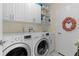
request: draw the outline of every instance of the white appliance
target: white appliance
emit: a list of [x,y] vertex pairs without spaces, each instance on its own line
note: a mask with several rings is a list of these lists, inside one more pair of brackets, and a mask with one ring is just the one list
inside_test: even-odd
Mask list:
[[31,54],[31,45],[32,47],[31,39],[31,35],[27,35],[23,36],[23,34],[5,34],[7,35],[3,35],[3,43],[4,41],[3,46],[3,55],[8,56],[30,56]]
[[52,45],[52,41],[55,39],[51,38],[50,40],[49,33],[45,33],[43,32],[41,33],[34,33],[32,37],[33,41],[33,45],[32,49],[33,47],[33,51],[32,55],[39,56],[43,56],[50,55],[51,51],[53,51],[54,47],[54,42]]
[[55,51],[55,34],[51,32],[44,32],[44,37],[48,39],[49,41],[50,46],[49,50],[50,54],[49,55],[53,54],[51,53]]

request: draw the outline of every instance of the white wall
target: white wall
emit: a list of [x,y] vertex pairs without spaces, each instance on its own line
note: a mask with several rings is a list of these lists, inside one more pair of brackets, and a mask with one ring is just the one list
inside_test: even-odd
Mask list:
[[42,26],[41,24],[31,23],[26,22],[28,23],[25,22],[14,22],[4,21],[3,24],[3,31],[4,33],[11,32],[9,33],[16,32],[23,32],[23,28],[26,27],[27,28],[25,32],[28,32],[29,27],[33,27],[34,32],[42,32],[43,31]]
[[[2,40],[2,4],[0,2],[0,40]],[[0,55],[2,55],[2,46],[0,44]]]
[[[59,32],[63,34],[59,35],[59,38],[57,35],[56,40],[56,49],[60,51],[62,53],[66,55],[73,55],[74,53],[75,51],[76,53],[76,48],[75,44],[79,39],[79,4],[75,4],[69,3],[71,4],[64,3],[66,4],[59,3],[61,4],[51,4],[50,7],[50,14],[52,21],[51,27],[50,28],[54,29],[54,33],[55,31],[58,35],[58,31]],[[70,32],[68,32],[62,29],[62,22],[66,17],[70,16],[76,19],[77,23],[77,25],[76,29]],[[52,31],[53,31],[53,30],[52,29]]]

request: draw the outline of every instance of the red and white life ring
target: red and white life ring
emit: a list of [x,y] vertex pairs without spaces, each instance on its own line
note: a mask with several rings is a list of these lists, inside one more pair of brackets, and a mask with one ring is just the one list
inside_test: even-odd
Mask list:
[[[62,23],[62,26],[65,31],[71,31],[75,29],[76,27],[76,20],[75,19],[71,17],[67,17],[67,19],[66,17]],[[67,24],[70,24],[71,23],[70,27],[69,28],[65,25]]]

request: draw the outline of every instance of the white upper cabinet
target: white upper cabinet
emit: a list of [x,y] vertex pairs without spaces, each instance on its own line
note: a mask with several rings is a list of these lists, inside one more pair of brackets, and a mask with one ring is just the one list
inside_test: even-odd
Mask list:
[[28,3],[26,4],[25,5],[25,10],[24,8],[25,12],[24,15],[25,13],[25,19],[23,19],[27,22],[33,22],[33,17],[31,13],[31,9],[33,9],[31,7],[32,5]]
[[20,21],[24,22],[28,22],[41,23],[41,6],[36,4],[30,3],[25,3],[27,4],[23,3],[5,3],[7,4],[3,4],[3,19],[6,20]]
[[30,3],[32,4],[27,3],[29,4],[25,4],[25,20],[28,22],[41,23],[41,6],[36,4]]
[[41,6],[36,4],[33,4],[32,7],[31,12],[31,16],[33,16],[33,22],[37,23],[41,23]]
[[8,5],[8,3],[4,3],[3,6],[3,20],[13,20],[14,18],[14,4],[9,3]]
[[13,20],[18,21],[24,21],[24,15],[25,17],[24,12],[25,14],[24,8],[25,8],[23,3],[15,3],[15,11],[14,16],[15,14],[15,19]]
[[[29,18],[29,22],[31,20],[33,22],[37,23],[41,23],[41,6],[36,4],[28,4],[29,9],[28,7],[29,11],[28,15],[30,15]],[[25,11],[27,12],[27,10]],[[26,4],[26,6],[27,6],[27,5]],[[26,7],[26,9],[27,9],[27,8]],[[28,13],[26,13],[26,14],[27,14]]]

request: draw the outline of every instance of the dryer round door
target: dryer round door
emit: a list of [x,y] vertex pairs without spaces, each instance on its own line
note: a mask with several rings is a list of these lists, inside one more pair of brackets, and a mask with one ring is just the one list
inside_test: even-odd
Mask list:
[[3,55],[8,56],[30,56],[31,54],[31,48],[29,47],[30,46],[24,43],[16,43],[14,44],[13,44],[9,46],[3,50]]
[[49,50],[49,43],[47,39],[46,38],[42,38],[44,39],[41,39],[37,42],[34,50],[36,50],[34,52],[36,56],[44,56],[48,54]]

